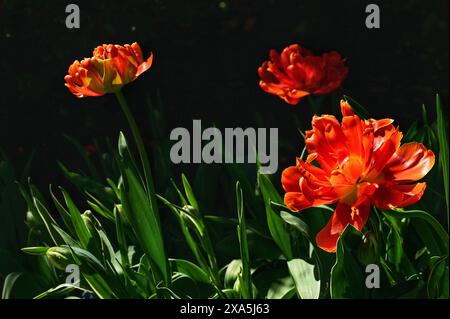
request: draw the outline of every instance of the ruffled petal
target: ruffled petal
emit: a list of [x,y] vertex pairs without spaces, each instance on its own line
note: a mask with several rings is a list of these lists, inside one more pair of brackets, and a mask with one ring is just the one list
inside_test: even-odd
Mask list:
[[317,160],[323,169],[330,172],[346,159],[348,155],[347,140],[338,121],[334,116],[328,115],[321,116],[314,116],[312,122],[313,129],[306,132],[306,136],[305,141],[308,152],[317,154]]
[[371,200],[375,206],[381,209],[388,209],[405,207],[413,204],[420,200],[426,188],[426,182],[407,185],[397,185],[393,183],[385,184],[380,186],[378,190],[373,195]]
[[407,182],[416,181],[424,177],[432,168],[435,162],[435,157],[434,153],[426,148],[423,144],[415,142],[402,145],[387,164],[385,168],[385,172],[388,177],[389,178],[397,182]]
[[148,59],[138,66],[138,68],[135,77],[137,77],[139,76],[146,71],[152,66],[153,60],[153,53],[150,53],[150,55]]
[[367,201],[362,201],[357,207],[356,205],[350,206],[344,203],[339,202],[334,212],[327,225],[316,235],[316,242],[319,247],[324,250],[331,253],[336,252],[336,246],[339,236],[349,224],[361,231],[367,221],[370,211],[370,203]]
[[283,189],[287,192],[298,192],[300,191],[299,182],[303,175],[302,175],[300,170],[295,166],[292,166],[287,168],[282,172],[282,176],[281,181]]
[[335,253],[336,251],[336,247],[337,241],[339,237],[339,233],[332,233],[332,218],[330,218],[330,219],[324,228],[320,231],[318,233],[316,236],[316,242],[317,246],[326,251],[330,253]]
[[285,204],[291,211],[296,212],[303,210],[309,207],[313,206],[313,203],[306,198],[303,193],[299,192],[287,192],[284,197],[284,202]]
[[296,166],[289,167],[282,172],[282,185],[286,192],[284,199],[286,206],[293,211],[299,211],[309,207],[332,203],[337,200],[337,195],[331,186],[324,171],[317,167],[299,159]]
[[341,100],[340,103],[341,112],[344,117],[347,116],[351,116],[355,115],[355,114],[352,109],[348,102],[344,100]]
[[284,48],[280,55],[276,50],[269,50],[270,61],[264,61],[260,68],[258,68],[258,73],[261,79],[260,86],[266,92],[277,95],[288,103],[294,105],[298,103],[302,98],[310,94],[327,94],[335,90],[340,86],[347,75],[348,71],[343,58],[336,52],[326,53],[320,56],[313,55],[309,50],[300,47],[297,43]]

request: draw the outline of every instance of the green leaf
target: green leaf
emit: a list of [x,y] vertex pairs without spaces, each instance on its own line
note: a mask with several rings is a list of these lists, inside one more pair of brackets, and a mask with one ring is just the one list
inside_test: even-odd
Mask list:
[[445,250],[444,245],[438,237],[437,237],[435,232],[431,226],[427,222],[422,219],[415,219],[410,222],[415,231],[422,241],[425,246],[424,248],[433,256],[440,256]]
[[25,247],[20,249],[22,250],[22,251],[28,254],[35,255],[45,255],[49,247]]
[[289,272],[286,261],[282,260],[274,260],[274,261],[266,263],[255,269],[253,273],[253,281],[258,293],[256,298],[279,299],[291,293],[293,288],[295,292],[296,290],[294,282]]
[[74,285],[65,283],[66,284],[57,285],[59,286],[50,289],[34,297],[34,299],[43,299],[49,297],[63,297],[68,295],[74,291],[78,291],[82,292],[93,293],[92,291],[78,287]]
[[414,267],[410,261],[404,250],[404,240],[402,235],[400,231],[400,227],[396,224],[397,220],[392,216],[386,216],[386,218],[389,222],[391,224],[389,232],[386,239],[386,261],[388,261],[393,265],[396,272],[403,275],[401,277],[409,277],[415,275],[416,271]]
[[283,220],[287,223],[291,225],[295,228],[304,236],[309,240],[310,240],[309,229],[308,225],[302,220],[298,217],[288,212],[282,211],[280,211],[280,215]]
[[200,212],[200,210],[199,205],[195,196],[193,192],[192,188],[184,174],[182,174],[182,180],[186,196],[188,200],[190,205],[198,212]]
[[115,208],[114,211],[115,221],[116,231],[117,241],[119,245],[119,249],[121,258],[121,264],[125,267],[129,266],[128,257],[128,246],[127,248],[125,233],[124,226],[122,218],[119,213],[117,208]]
[[197,282],[201,282],[204,283],[209,284],[211,283],[208,276],[206,272],[205,272],[199,267],[193,263],[189,261],[180,259],[170,259],[170,260],[172,267],[172,271],[184,274],[193,280]]
[[367,289],[365,286],[365,278],[363,270],[361,266],[354,255],[353,249],[359,245],[362,235],[358,230],[351,225],[348,225],[340,236],[337,243],[336,257],[336,261],[331,271],[330,293],[332,299],[351,298],[367,298]]
[[242,262],[240,259],[236,259],[234,260],[233,260],[227,265],[225,269],[224,282],[224,286],[227,288],[233,288],[233,287],[241,272],[242,266]]
[[[158,207],[154,190],[150,169],[145,150],[136,127],[134,127],[134,136],[140,153],[145,175],[145,180],[140,177],[123,132],[119,136],[119,152],[121,157],[118,161],[120,168],[123,182],[119,186],[121,200],[125,218],[129,223],[135,234],[141,247],[147,256],[152,268],[153,275],[156,277],[157,281],[163,280],[167,287],[170,282],[171,278],[169,270],[169,264],[166,256],[159,216]],[[121,102],[124,112],[130,113],[125,104]],[[134,122],[130,114],[128,114],[130,121]],[[135,123],[129,123],[133,127]]]
[[270,232],[274,240],[280,248],[288,260],[293,258],[291,243],[290,233],[287,231],[285,223],[281,217],[272,209],[271,202],[272,201],[279,204],[283,203],[282,199],[272,184],[267,175],[259,174],[258,172],[258,179],[261,190],[263,197],[266,209],[267,221]]
[[[251,180],[247,173],[244,169],[242,165],[233,163],[225,163],[224,165],[225,169],[233,182],[235,181],[239,181],[243,190],[243,193],[246,199],[245,203],[249,212],[257,222],[265,217],[264,209],[261,202],[257,200],[257,198],[255,195],[255,181]],[[261,223],[262,227],[266,227],[265,224]],[[251,174],[254,174],[254,170],[252,170]],[[253,179],[253,175],[250,177]],[[266,229],[263,230],[266,231]]]
[[159,273],[159,277],[167,283],[170,281],[168,260],[166,258],[164,244],[159,220],[139,179],[134,174],[130,168],[125,168],[123,177],[125,182],[122,188],[121,198],[125,214],[143,249],[152,263],[155,272]]
[[37,198],[33,196],[33,202],[34,206],[46,228],[47,231],[55,245],[57,245],[61,242],[61,238],[57,232],[55,231],[54,226],[58,225],[57,223],[51,215],[48,210],[41,201]]
[[108,283],[108,281],[98,274],[87,274],[83,273],[84,278],[97,296],[102,299],[107,299],[118,298],[118,297],[114,292]]
[[55,205],[55,206],[65,225],[69,230],[73,235],[75,232],[72,223],[70,214],[63,206],[54,194],[52,188],[51,184],[49,187],[49,191]]
[[189,215],[185,213],[176,205],[170,202],[162,196],[157,195],[158,198],[168,207],[175,217],[179,223],[184,236],[189,247],[193,253],[197,261],[201,266],[202,270],[208,271],[209,269],[206,261],[202,254],[201,249],[197,242],[194,239],[190,231],[190,228],[194,229],[194,230],[200,237],[203,231],[201,228],[204,227],[201,225]]
[[86,191],[85,193],[92,201],[87,200],[88,205],[96,212],[107,219],[111,221],[114,221],[114,217],[112,211],[105,206],[102,202],[93,196],[93,195]]
[[411,125],[408,130],[403,140],[406,142],[412,142],[418,140],[414,137],[416,137],[418,131],[418,127],[419,121],[417,120],[415,120]]
[[89,177],[83,175],[83,174],[71,171],[64,166],[61,162],[57,162],[63,172],[66,178],[84,195],[88,191],[95,194],[100,197],[102,201],[112,203],[112,190]]
[[449,299],[449,277],[448,256],[446,256],[438,259],[435,263],[432,268],[428,279],[427,286],[428,297],[432,299],[438,299],[436,298],[445,299]]
[[70,249],[70,250],[74,256],[75,255],[77,259],[81,261],[82,265],[82,267],[89,267],[84,269],[86,270],[92,270],[98,272],[105,272],[106,270],[105,268],[99,260],[90,252],[84,249],[77,247],[69,246],[65,245],[61,245],[61,247]]
[[240,286],[240,291],[243,299],[253,299],[253,287],[251,279],[250,259],[249,255],[247,235],[247,229],[244,211],[244,207],[243,194],[242,189],[239,182],[237,182],[236,185],[237,211],[239,223],[237,227],[239,243],[240,245],[240,252],[242,263],[242,268]]
[[[320,294],[321,282],[315,279],[314,272],[315,267],[317,267],[317,273],[320,279],[319,273],[321,269],[317,251],[312,241],[308,224],[298,217],[299,216],[287,211],[282,210],[279,212],[282,219],[296,230],[306,239],[309,244],[309,252],[306,256],[310,261],[315,259],[318,265],[311,264],[299,258],[288,261],[288,268],[296,286],[296,291],[299,297],[303,299],[318,299]],[[310,254],[314,254],[314,258],[310,258]],[[278,205],[281,210],[283,205]]]
[[439,145],[439,164],[442,170],[444,185],[445,196],[447,212],[447,227],[450,227],[449,216],[449,153],[449,149],[447,137],[446,121],[444,115],[439,95],[436,95],[436,102],[437,124],[437,130]]
[[79,247],[80,245],[79,243],[63,230],[59,227],[58,226],[54,226],[54,228],[58,233],[61,237],[64,242],[67,246],[75,247]]
[[[224,289],[220,292],[228,299],[239,299],[240,296],[239,295],[234,289]],[[220,297],[217,293],[216,295],[212,297],[212,299],[216,299],[220,298]]]
[[434,230],[436,234],[441,241],[441,242],[445,247],[448,252],[448,247],[449,237],[447,233],[440,223],[431,215],[424,211],[418,210],[414,210],[406,211],[396,209],[398,210],[383,211],[384,215],[392,216],[398,218],[410,218],[414,219],[417,218],[426,221]]
[[387,260],[394,265],[397,272],[400,272],[401,266],[401,262],[403,258],[404,253],[403,248],[403,240],[401,236],[396,229],[392,227],[386,239],[386,248]]
[[75,233],[80,241],[83,248],[87,248],[91,239],[92,239],[92,235],[83,220],[80,212],[76,206],[67,192],[63,189],[61,189],[66,204],[71,217],[71,219]]
[[314,271],[315,266],[301,259],[292,259],[287,262],[290,273],[294,281],[297,291],[299,295],[302,299],[318,299],[320,294],[320,280],[316,280],[315,276]]
[[0,299],[9,299],[11,295],[13,287],[16,281],[22,274],[23,273],[14,272],[9,274],[8,274],[5,279],[3,286],[2,294],[2,298]]

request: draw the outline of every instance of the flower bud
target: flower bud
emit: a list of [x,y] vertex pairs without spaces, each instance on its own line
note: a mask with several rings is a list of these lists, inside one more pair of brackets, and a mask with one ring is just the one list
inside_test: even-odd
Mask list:
[[91,234],[95,233],[95,221],[93,215],[91,211],[87,210],[81,216],[81,217],[85,224]]
[[66,248],[62,247],[52,247],[47,250],[46,255],[50,263],[57,268],[65,271],[66,267],[71,264],[75,264],[70,250]]
[[199,216],[199,213],[197,209],[190,205],[186,205],[182,207],[183,211],[187,213],[192,216],[196,216],[195,217]]
[[181,211],[180,212],[180,217],[189,225],[198,231],[198,232],[202,237],[204,234],[204,225],[199,215],[199,212],[193,207],[189,205],[185,205]]
[[39,228],[40,223],[39,219],[37,219],[32,211],[27,211],[26,216],[26,222],[30,229],[34,229]]

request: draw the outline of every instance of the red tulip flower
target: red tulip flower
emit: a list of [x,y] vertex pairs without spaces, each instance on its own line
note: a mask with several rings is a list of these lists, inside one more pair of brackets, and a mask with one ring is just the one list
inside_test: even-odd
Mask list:
[[136,42],[131,45],[111,45],[113,44],[99,46],[93,50],[93,57],[83,59],[80,63],[77,59],[69,68],[68,75],[65,76],[66,85],[73,94],[80,98],[90,96],[101,96],[107,93],[114,93],[118,91],[125,85],[133,81],[140,75],[151,67],[153,58],[152,52],[148,59],[144,60],[141,48]]
[[337,207],[326,226],[317,234],[316,241],[318,246],[329,252],[335,252],[338,237],[349,223],[361,231],[369,216],[371,205],[385,210],[403,207],[416,203],[422,196],[426,187],[426,182],[416,182],[424,177],[433,167],[435,160],[433,152],[420,143],[413,142],[401,145],[402,133],[392,125],[393,120],[389,119],[373,120],[375,119],[363,120],[354,114],[347,102],[341,100],[341,109],[343,117],[341,124],[333,115],[313,116],[312,129],[306,132],[305,142],[308,153],[306,161],[297,158],[296,165],[286,168],[282,174],[282,185],[285,191],[284,202],[291,211],[300,211],[309,207],[337,203]]
[[274,48],[270,52],[270,61],[265,61],[257,71],[261,79],[259,83],[260,87],[266,92],[277,95],[291,105],[295,105],[304,97],[311,94],[316,95],[321,95],[330,93],[339,88],[346,77],[348,73],[348,68],[344,65],[344,60],[339,53],[333,51],[319,56],[313,55],[312,52],[302,47],[297,44],[293,44],[283,50],[280,55]]

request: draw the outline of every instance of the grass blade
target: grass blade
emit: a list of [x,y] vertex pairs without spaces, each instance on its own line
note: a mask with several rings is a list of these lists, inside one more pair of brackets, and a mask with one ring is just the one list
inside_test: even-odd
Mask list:
[[182,180],[186,196],[191,206],[198,212],[200,212],[198,202],[193,192],[192,188],[185,175],[183,173],[182,176]]
[[76,206],[67,192],[63,189],[61,189],[66,204],[71,217],[71,219],[75,233],[80,241],[83,248],[87,248],[92,237],[90,232],[83,220],[80,212]]
[[162,233],[158,217],[155,213],[147,195],[140,181],[129,168],[125,168],[123,177],[125,182],[122,191],[121,199],[125,213],[142,247],[152,264],[154,271],[158,273],[158,277],[163,280],[166,284],[170,282],[169,268],[168,261],[166,257]]
[[253,287],[251,279],[251,274],[249,253],[248,249],[247,230],[244,209],[243,193],[239,182],[237,182],[236,185],[237,211],[239,223],[237,227],[239,243],[240,245],[240,253],[242,262],[241,283],[241,292],[242,298],[247,299],[253,299]]
[[447,137],[446,120],[445,120],[440,98],[439,95],[436,95],[436,102],[437,124],[437,130],[439,145],[439,164],[442,170],[444,185],[445,196],[447,212],[447,230],[450,226],[449,215],[449,149]]

